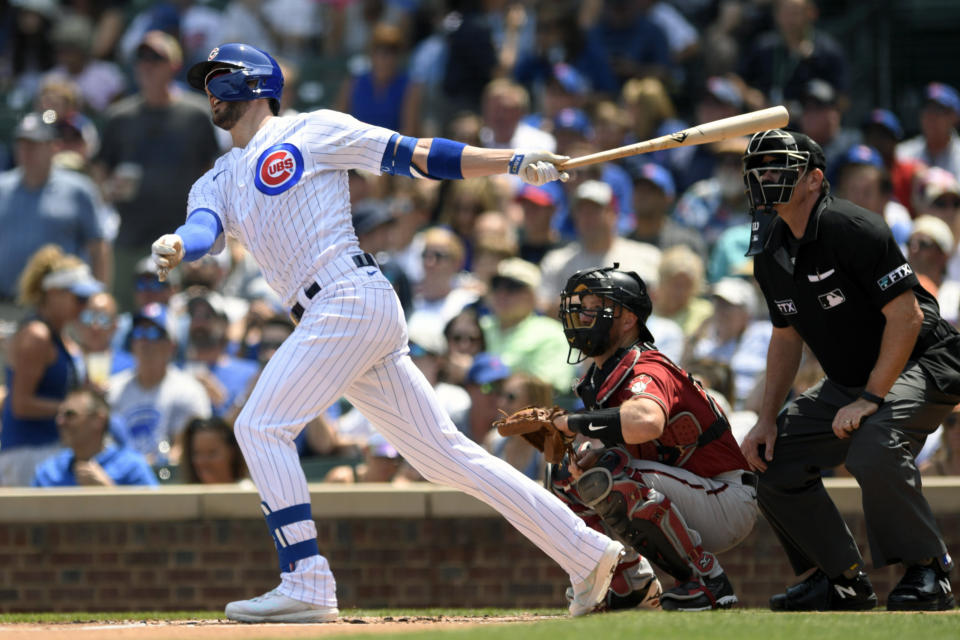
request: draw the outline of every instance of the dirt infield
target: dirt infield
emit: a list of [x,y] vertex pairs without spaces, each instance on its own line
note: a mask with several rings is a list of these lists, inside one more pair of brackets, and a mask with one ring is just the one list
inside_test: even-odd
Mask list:
[[336,623],[317,624],[245,624],[214,620],[181,620],[113,621],[100,623],[0,624],[0,637],[4,640],[51,640],[55,639],[84,640],[126,640],[131,638],[153,640],[216,640],[223,638],[252,640],[263,638],[311,638],[336,635],[381,634],[409,631],[438,630],[482,625],[503,624],[553,619],[558,616],[523,615],[513,616],[492,616],[474,617],[442,616],[376,617],[342,617]]

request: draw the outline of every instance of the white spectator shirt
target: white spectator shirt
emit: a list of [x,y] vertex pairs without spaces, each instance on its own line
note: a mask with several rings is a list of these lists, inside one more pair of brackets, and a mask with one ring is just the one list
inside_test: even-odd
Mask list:
[[[218,215],[225,234],[237,239],[260,265],[264,278],[289,307],[295,302],[298,290],[304,287],[320,269],[338,256],[360,252],[352,225],[347,169],[359,169],[380,175],[383,152],[395,132],[363,123],[346,114],[330,110],[319,111],[269,119],[244,148],[234,148],[219,158],[213,167],[193,185],[188,200],[188,214],[202,207]],[[225,241],[221,234],[211,252],[221,252]]]

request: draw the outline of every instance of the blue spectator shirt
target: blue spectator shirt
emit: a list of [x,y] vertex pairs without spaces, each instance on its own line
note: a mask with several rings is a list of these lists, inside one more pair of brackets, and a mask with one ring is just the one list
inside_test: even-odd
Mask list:
[[[158,484],[156,476],[144,457],[133,450],[109,445],[93,458],[117,485],[131,485],[150,486]],[[72,449],[67,448],[42,462],[39,466],[31,486],[43,487],[77,486],[76,478],[73,471],[75,457]]]

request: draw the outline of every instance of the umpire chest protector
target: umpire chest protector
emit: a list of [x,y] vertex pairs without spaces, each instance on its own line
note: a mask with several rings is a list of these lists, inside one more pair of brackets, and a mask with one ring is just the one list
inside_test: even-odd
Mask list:
[[[655,369],[675,378],[684,389],[683,411],[670,412],[661,438],[636,445],[625,445],[635,457],[659,462],[673,466],[683,466],[698,449],[720,438],[730,427],[723,412],[703,389],[699,382],[657,350],[647,345],[636,345],[618,351],[605,362],[602,368],[592,365],[577,385],[576,392],[589,410],[619,406],[632,397],[645,394],[663,404],[656,396],[644,392],[654,379],[644,371]],[[701,410],[694,413],[695,403]]]

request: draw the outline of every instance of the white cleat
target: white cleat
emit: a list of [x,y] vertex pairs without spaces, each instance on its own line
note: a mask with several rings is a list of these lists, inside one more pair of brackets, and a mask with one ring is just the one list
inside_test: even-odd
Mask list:
[[303,602],[287,597],[274,589],[260,596],[247,600],[235,601],[226,605],[225,612],[227,619],[240,622],[252,622],[319,623],[336,622],[339,612],[336,607],[326,607]]
[[624,546],[619,542],[611,540],[608,544],[596,567],[585,580],[573,586],[573,597],[569,606],[569,612],[572,617],[577,617],[585,615],[593,611],[600,600],[605,597],[610,585],[615,570],[621,558],[625,552]]

